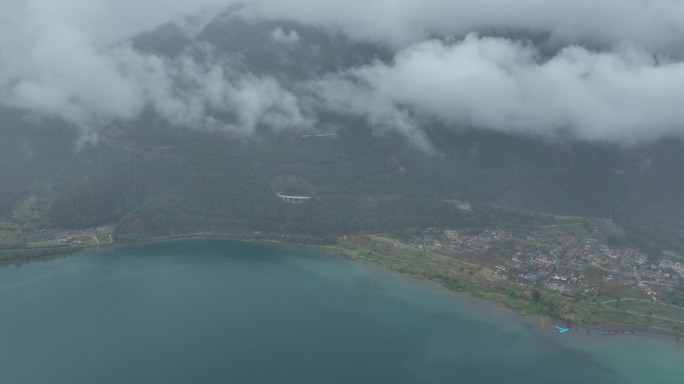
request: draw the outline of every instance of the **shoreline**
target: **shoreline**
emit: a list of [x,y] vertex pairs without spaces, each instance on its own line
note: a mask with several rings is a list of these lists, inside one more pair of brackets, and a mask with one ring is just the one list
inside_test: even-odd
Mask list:
[[260,239],[246,235],[237,233],[213,234],[199,232],[190,234],[178,235],[161,236],[122,241],[116,241],[94,245],[75,247],[62,246],[58,247],[30,248],[32,247],[5,249],[0,249],[0,252],[29,252],[33,251],[37,252],[55,250],[64,250],[68,252],[57,252],[44,255],[34,255],[23,258],[19,257],[13,260],[0,260],[0,268],[7,266],[17,265],[21,265],[26,263],[47,261],[76,254],[101,250],[130,246],[174,241],[191,240],[229,240],[249,242],[259,242],[277,244],[295,244],[273,239]]
[[[353,261],[360,261],[384,268],[388,270],[419,282],[426,283],[446,290],[461,297],[477,300],[489,305],[494,305],[500,310],[506,311],[518,321],[542,333],[555,332],[555,325],[559,324],[570,327],[574,333],[611,338],[643,336],[650,338],[654,337],[659,339],[672,341],[673,336],[677,342],[683,333],[675,334],[673,330],[649,326],[642,324],[629,325],[618,323],[607,322],[588,324],[565,324],[563,319],[558,319],[548,315],[535,313],[526,313],[507,302],[502,295],[493,295],[486,292],[473,289],[463,289],[455,288],[443,281],[407,271],[385,262],[353,255],[353,250],[341,244],[330,245],[306,244],[285,241],[278,238],[286,235],[272,234],[214,233],[197,232],[188,234],[161,236],[124,241],[119,241],[78,248],[70,248],[67,252],[27,258],[23,260],[0,261],[0,268],[13,265],[18,266],[29,263],[48,261],[64,257],[96,251],[148,244],[193,240],[218,240],[235,241],[268,245],[285,246],[293,248],[316,250],[330,256],[340,257]],[[638,335],[630,334],[619,334],[605,335],[601,334],[600,329],[627,330],[638,330]],[[10,251],[40,250],[42,248],[24,248]]]

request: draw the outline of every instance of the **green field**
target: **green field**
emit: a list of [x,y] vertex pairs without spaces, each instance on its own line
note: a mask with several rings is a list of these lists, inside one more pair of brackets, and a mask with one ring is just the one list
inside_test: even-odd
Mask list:
[[28,243],[28,247],[31,248],[45,248],[54,247],[58,245],[57,241],[55,240],[47,240],[43,241],[40,241]]
[[109,243],[112,241],[111,234],[110,232],[98,232],[96,235],[98,242],[102,244],[103,243]]

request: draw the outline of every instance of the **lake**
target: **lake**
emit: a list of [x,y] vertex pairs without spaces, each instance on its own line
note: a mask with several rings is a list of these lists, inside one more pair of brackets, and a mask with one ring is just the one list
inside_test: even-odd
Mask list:
[[652,336],[602,336],[576,332],[561,335],[553,330],[537,329],[524,319],[497,304],[454,293],[433,284],[404,276],[374,265],[323,254],[313,250],[221,240],[194,240],[147,244],[86,253],[44,262],[0,268],[0,383],[286,383],[603,383],[681,383],[684,377],[684,342]]

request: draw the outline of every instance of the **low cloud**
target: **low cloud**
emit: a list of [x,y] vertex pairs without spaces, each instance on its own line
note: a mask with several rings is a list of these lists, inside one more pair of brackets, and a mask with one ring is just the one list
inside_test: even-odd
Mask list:
[[121,54],[116,57],[121,60],[120,66],[132,82],[138,85],[138,94],[142,95],[142,105],[149,105],[162,117],[173,124],[194,127],[215,127],[217,123],[216,115],[228,113],[236,116],[238,130],[243,133],[252,133],[256,127],[262,125],[275,130],[284,129],[308,129],[314,124],[300,109],[297,98],[272,78],[239,72],[228,63],[218,58],[213,58],[210,48],[203,54],[210,58],[204,63],[199,63],[188,55],[175,59],[166,59],[151,55],[146,56],[124,47]]
[[386,42],[400,48],[425,40],[432,36],[465,35],[472,32],[484,33],[494,31],[501,33],[523,32],[547,35],[548,43],[556,47],[572,44],[603,46],[614,46],[630,42],[650,51],[670,55],[675,48],[680,56],[684,47],[684,2],[672,0],[653,1],[635,0],[473,0],[294,0],[285,2],[277,0],[251,0],[242,12],[255,18],[284,18],[331,28],[337,28],[354,37]]
[[[224,54],[215,54],[211,46],[195,45],[205,59],[198,61],[192,53],[170,58],[138,52],[124,41],[177,16],[193,12],[193,17],[175,19],[178,26],[193,39],[212,16],[236,0],[7,0],[0,15],[0,103],[42,115],[58,117],[79,126],[87,137],[116,121],[133,121],[149,107],[173,125],[216,128],[228,125],[247,134],[262,126],[274,129],[308,129],[316,126],[316,108],[363,116],[375,130],[399,132],[427,150],[431,147],[421,124],[435,118],[449,126],[474,128],[555,138],[573,137],[577,139],[633,144],[669,136],[684,136],[684,114],[678,104],[684,97],[684,3],[678,1],[606,0],[599,2],[585,0],[376,0],[372,1],[246,0],[238,12],[253,20],[291,20],[339,32],[357,39],[385,43],[397,53],[391,62],[378,62],[295,84],[282,85],[273,77],[236,70]],[[284,45],[306,45],[306,35],[277,26],[266,38]]]
[[[199,4],[206,6],[215,5],[215,1],[194,1],[176,0],[169,3],[159,0],[147,0],[142,2],[95,0],[7,0],[0,15],[0,103],[33,111],[39,114],[58,117],[73,123],[87,131],[114,119],[136,119],[154,92],[144,86],[160,78],[169,79],[159,66],[160,60],[140,55],[127,46],[111,48],[143,30],[166,21],[179,13],[192,10]],[[143,74],[153,76],[148,79],[140,79]]]
[[[435,40],[414,45],[399,52],[391,64],[377,63],[330,77],[317,83],[315,87],[323,97],[324,103],[331,109],[369,116],[372,120],[377,113],[407,116],[413,115],[435,117],[452,126],[477,128],[550,137],[572,136],[579,139],[626,143],[656,140],[662,136],[684,136],[684,112],[680,105],[684,97],[684,63],[658,60],[644,51],[629,46],[614,52],[593,52],[578,46],[566,47],[550,58],[546,58],[532,45],[500,38],[490,38],[471,35],[463,40],[449,43]],[[404,118],[400,132],[420,131],[419,127],[413,120]]]
[[[190,53],[173,59],[142,53],[121,41],[153,22],[160,23],[175,15],[167,10],[163,15],[139,20],[135,16],[141,9],[105,1],[54,0],[47,1],[12,2],[1,20],[11,22],[0,26],[2,46],[0,55],[0,102],[6,105],[35,112],[41,115],[61,118],[79,127],[85,137],[92,138],[96,132],[114,121],[135,120],[148,106],[172,124],[201,128],[220,126],[214,114],[234,113],[239,131],[247,133],[262,125],[275,129],[310,127],[311,123],[299,109],[296,98],[271,78],[236,72],[221,56],[213,57],[212,47],[196,46],[208,59],[198,63]],[[197,25],[206,24],[205,12],[191,18],[179,18],[175,23],[188,33],[197,33]],[[176,1],[170,8],[177,11],[190,10],[192,2]],[[114,20],[127,20],[136,25],[106,28]],[[145,9],[164,8],[159,1],[148,1],[141,5]],[[95,32],[93,21],[102,18],[104,31]],[[67,6],[75,8],[75,14],[65,11]],[[291,39],[297,36],[291,33],[282,36]],[[207,6],[216,2],[204,1]]]
[[280,26],[272,30],[270,36],[273,41],[283,44],[290,45],[296,44],[299,42],[300,38],[298,34],[295,30],[290,30],[289,32],[285,32]]
[[199,63],[188,55],[172,59],[137,52],[127,44],[102,54],[89,54],[87,50],[74,49],[74,56],[82,53],[82,57],[71,57],[65,62],[53,60],[51,68],[44,68],[39,78],[17,80],[8,91],[2,94],[3,100],[10,105],[61,118],[78,126],[87,132],[115,121],[136,119],[146,107],[150,107],[160,116],[172,124],[196,128],[216,127],[216,114],[231,113],[236,116],[239,130],[244,133],[252,133],[257,126],[261,125],[274,129],[307,128],[314,124],[299,110],[298,99],[272,78],[238,72],[227,63],[217,59]]

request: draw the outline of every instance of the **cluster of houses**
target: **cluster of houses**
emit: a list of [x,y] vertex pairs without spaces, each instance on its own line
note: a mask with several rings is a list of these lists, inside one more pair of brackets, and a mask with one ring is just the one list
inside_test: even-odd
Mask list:
[[97,235],[99,233],[107,233],[112,231],[112,226],[100,226],[96,227],[84,229],[74,230],[69,234],[63,234],[58,240],[58,244],[68,244],[72,243],[78,244],[82,244],[93,241],[98,244]]
[[[623,248],[614,248],[602,241],[599,235],[582,239],[577,239],[569,235],[557,232],[531,231],[523,235],[509,233],[502,230],[488,229],[480,231],[467,230],[463,231],[445,231],[442,236],[434,234],[414,237],[407,242],[409,246],[420,248],[428,248],[440,253],[454,257],[467,257],[469,262],[492,268],[501,277],[534,287],[542,287],[567,293],[588,292],[596,288],[597,284],[608,284],[624,288],[639,287],[647,294],[653,297],[660,291],[684,287],[684,263],[663,259],[651,264],[647,255],[635,249]],[[505,243],[507,247],[498,247],[495,255],[486,252],[494,246]],[[491,266],[492,257],[496,258],[497,265]],[[587,278],[591,269],[592,279]]]
[[27,234],[25,237],[27,244],[42,242],[54,242],[54,245],[59,245],[76,244],[76,245],[92,243],[98,243],[97,236],[99,234],[112,232],[112,226],[100,226],[98,227],[68,231],[51,230],[45,229]]

